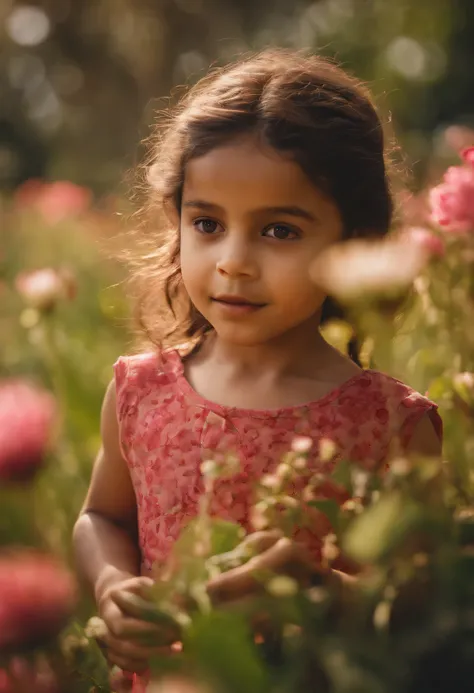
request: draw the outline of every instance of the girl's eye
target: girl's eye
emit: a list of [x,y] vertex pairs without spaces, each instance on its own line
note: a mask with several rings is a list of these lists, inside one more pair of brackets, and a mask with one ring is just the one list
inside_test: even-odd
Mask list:
[[200,233],[207,235],[212,235],[218,230],[219,226],[218,222],[211,219],[205,218],[194,220],[193,225]]
[[265,236],[279,240],[292,240],[298,238],[298,233],[292,228],[288,226],[279,224],[276,224],[272,226],[267,228],[264,233]]

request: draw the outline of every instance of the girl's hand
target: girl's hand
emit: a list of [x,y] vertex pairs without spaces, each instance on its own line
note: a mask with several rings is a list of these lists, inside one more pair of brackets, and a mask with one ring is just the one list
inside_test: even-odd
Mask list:
[[180,636],[174,629],[145,621],[140,615],[133,603],[133,594],[146,599],[146,590],[154,584],[151,579],[143,577],[134,577],[116,584],[104,591],[98,602],[99,615],[107,627],[107,633],[99,644],[105,650],[105,654],[110,664],[115,665],[126,671],[140,673],[146,671],[150,658],[158,653],[164,653],[171,652],[170,647]]
[[287,538],[278,530],[251,533],[244,543],[251,547],[255,555],[247,563],[223,573],[208,583],[208,593],[214,603],[218,604],[241,599],[247,596],[254,595],[264,590],[264,579],[271,574],[283,574],[292,577],[304,588],[310,586],[315,576],[320,575],[323,579],[326,574],[321,567],[316,564],[304,546]]

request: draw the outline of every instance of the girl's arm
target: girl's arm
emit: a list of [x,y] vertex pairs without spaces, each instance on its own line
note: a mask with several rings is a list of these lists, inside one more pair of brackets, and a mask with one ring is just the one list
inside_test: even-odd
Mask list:
[[156,652],[156,647],[167,646],[177,639],[176,632],[141,620],[130,609],[130,595],[137,594],[144,597],[152,582],[151,578],[140,577],[140,557],[137,538],[137,515],[136,500],[127,465],[121,453],[115,403],[115,388],[113,382],[108,389],[103,403],[101,423],[102,445],[95,464],[90,485],[83,508],[74,528],[73,541],[78,569],[93,590],[99,613],[105,623],[106,631],[101,638],[108,661],[126,671],[141,672],[147,669],[149,660]]
[[89,584],[98,603],[105,590],[117,583],[140,574],[140,559],[137,538],[136,500],[128,468],[120,449],[118,424],[116,414],[115,386],[112,381],[107,390],[102,409],[101,424],[102,446],[96,459],[88,492],[80,515],[74,527],[73,541],[77,564],[79,571]]

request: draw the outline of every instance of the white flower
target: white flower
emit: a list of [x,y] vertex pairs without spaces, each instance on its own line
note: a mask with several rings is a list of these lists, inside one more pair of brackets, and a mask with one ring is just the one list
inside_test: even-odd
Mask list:
[[353,490],[355,497],[364,497],[367,489],[367,485],[369,481],[370,477],[369,473],[362,469],[358,468],[354,468],[351,473],[351,478],[354,491]]
[[108,633],[108,629],[105,623],[100,617],[94,616],[89,619],[84,630],[86,637],[91,638],[102,639],[106,637]]
[[401,457],[393,460],[390,464],[390,469],[392,473],[396,476],[407,476],[412,470],[412,465],[410,461],[406,458]]
[[269,489],[275,491],[280,487],[281,483],[281,479],[276,475],[267,474],[263,476],[260,482],[264,487]]
[[298,436],[293,439],[291,447],[293,452],[300,453],[305,453],[309,452],[313,444],[312,439],[306,436]]
[[217,463],[213,460],[207,460],[202,463],[200,467],[201,473],[204,477],[209,478],[216,478],[218,474],[218,467]]
[[323,541],[323,545],[321,551],[322,557],[329,563],[331,563],[339,557],[340,551],[337,545],[337,538],[335,534],[331,533],[324,537]]

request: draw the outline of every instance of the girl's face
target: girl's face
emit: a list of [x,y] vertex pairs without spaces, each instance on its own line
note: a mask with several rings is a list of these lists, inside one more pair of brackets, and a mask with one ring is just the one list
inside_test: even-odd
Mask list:
[[225,145],[189,162],[186,168],[181,211],[181,266],[184,285],[194,306],[211,324],[222,339],[232,343],[249,346],[271,341],[308,322],[314,330],[314,318],[318,316],[325,296],[310,279],[310,267],[315,258],[328,246],[342,238],[342,221],[336,205],[313,185],[297,164],[258,142],[256,138],[246,137]]

